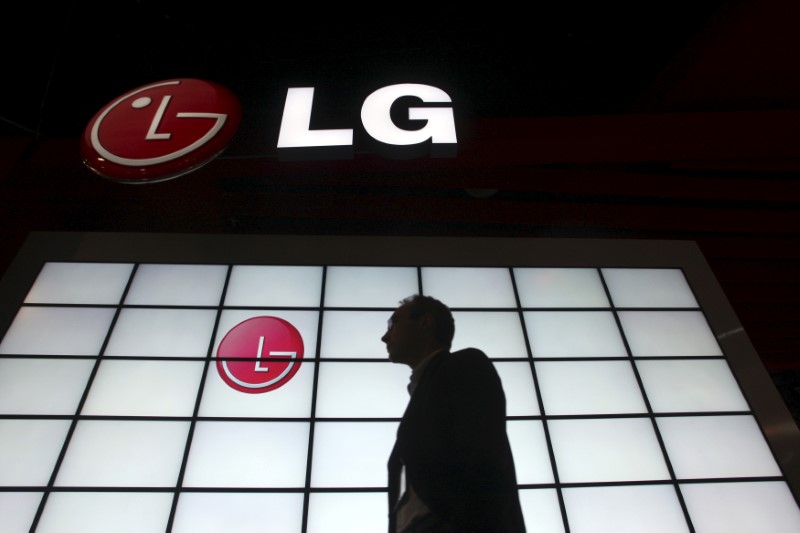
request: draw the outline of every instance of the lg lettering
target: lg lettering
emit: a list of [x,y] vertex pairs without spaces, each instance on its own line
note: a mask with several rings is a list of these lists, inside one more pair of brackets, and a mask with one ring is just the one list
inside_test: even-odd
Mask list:
[[[429,142],[434,145],[455,145],[457,141],[452,106],[442,106],[408,107],[408,120],[425,121],[424,127],[414,130],[402,129],[393,122],[390,115],[391,108],[398,99],[405,97],[415,97],[427,104],[450,104],[451,100],[447,93],[433,86],[417,84],[400,84],[384,87],[370,94],[365,100],[361,109],[361,120],[366,131],[372,138],[387,145],[405,147]],[[353,145],[353,129],[310,129],[314,87],[288,89],[280,130],[277,148],[344,147]]]

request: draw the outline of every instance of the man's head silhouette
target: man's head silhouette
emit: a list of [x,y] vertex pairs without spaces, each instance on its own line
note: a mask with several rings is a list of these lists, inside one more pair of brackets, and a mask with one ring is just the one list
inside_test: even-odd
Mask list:
[[414,368],[431,353],[439,349],[450,350],[455,328],[451,312],[443,303],[429,296],[414,295],[404,299],[389,320],[387,330],[381,340],[386,343],[389,357],[392,362],[404,364]]

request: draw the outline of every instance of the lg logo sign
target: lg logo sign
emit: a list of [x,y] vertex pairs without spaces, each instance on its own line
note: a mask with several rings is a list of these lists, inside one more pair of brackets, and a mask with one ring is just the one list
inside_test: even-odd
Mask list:
[[[388,145],[403,146],[414,145],[430,141],[434,144],[456,144],[456,133],[452,107],[409,107],[407,119],[426,121],[425,126],[417,130],[407,130],[399,128],[391,119],[390,112],[393,104],[398,100],[405,97],[416,97],[424,103],[451,104],[451,99],[444,91],[432,86],[416,84],[399,84],[382,88],[369,95],[364,102],[361,111],[361,120],[366,131],[374,139]],[[349,146],[353,144],[353,129],[310,130],[309,126],[312,111],[314,88],[289,88],[287,95],[277,148],[315,147],[332,146]]]
[[139,183],[168,180],[195,170],[214,158],[225,148],[236,132],[241,118],[240,104],[234,94],[222,86],[201,80],[182,79],[160,82],[138,88],[114,100],[101,109],[88,124],[81,141],[81,152],[84,163],[97,174],[120,182]]
[[271,391],[281,387],[290,381],[298,371],[304,354],[304,345],[301,334],[292,324],[281,318],[269,316],[260,316],[243,321],[228,332],[220,343],[217,352],[217,368],[219,375],[226,384],[235,390],[250,394],[257,394]]
[[[116,181],[131,183],[142,183],[168,180],[193,171],[215,158],[231,142],[241,120],[241,108],[236,96],[226,88],[207,81],[191,79],[176,79],[152,84],[135,89],[104,106],[87,125],[81,143],[82,160],[95,173]],[[400,148],[430,145],[447,148],[441,153],[454,152],[457,140],[451,98],[443,91],[435,87],[419,84],[396,84],[376,90],[364,100],[360,113],[363,126],[368,135],[383,146]],[[277,145],[278,152],[337,147],[353,146],[353,129],[311,129],[314,94],[314,87],[288,88],[281,121]],[[398,101],[411,97],[422,103],[407,108],[407,121],[418,121],[422,126],[416,129],[403,129],[392,121],[392,108]]]

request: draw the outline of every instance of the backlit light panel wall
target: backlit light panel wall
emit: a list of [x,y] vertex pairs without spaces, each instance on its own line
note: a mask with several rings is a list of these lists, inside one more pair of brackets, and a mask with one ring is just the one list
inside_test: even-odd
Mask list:
[[682,270],[673,268],[472,267],[185,264],[89,262],[46,262],[0,343],[0,530],[52,532],[378,532],[386,530],[386,461],[407,400],[408,367],[390,364],[380,339],[399,300],[415,293],[434,295],[452,308],[456,322],[455,348],[476,346],[491,356],[506,392],[508,424],[526,524],[532,532],[800,532],[799,508]]

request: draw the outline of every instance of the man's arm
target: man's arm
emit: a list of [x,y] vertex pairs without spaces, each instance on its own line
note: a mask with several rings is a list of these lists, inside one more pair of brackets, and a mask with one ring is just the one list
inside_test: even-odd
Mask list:
[[473,531],[496,530],[508,511],[508,506],[517,500],[514,466],[506,432],[505,409],[505,397],[499,377],[491,362],[483,352],[475,349],[469,349],[451,354],[443,370],[452,417],[453,491],[453,514],[451,518],[457,530]]

